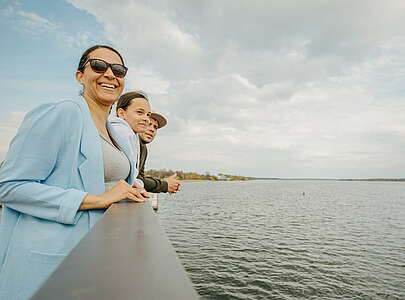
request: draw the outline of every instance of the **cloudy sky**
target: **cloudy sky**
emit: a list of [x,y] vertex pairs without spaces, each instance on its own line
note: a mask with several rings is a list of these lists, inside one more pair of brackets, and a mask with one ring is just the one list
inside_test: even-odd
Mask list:
[[405,177],[405,2],[401,0],[316,1],[216,0],[195,1],[185,0],[138,1],[84,0],[25,0],[21,1],[0,1],[1,62],[0,159],[4,158],[7,148],[25,113],[41,103],[77,97],[80,89],[73,76],[81,53],[94,43],[105,43],[117,48],[123,55],[129,68],[126,90],[141,89],[149,93],[154,110],[166,116],[170,124],[159,131],[159,138],[151,145],[148,167],[215,173],[219,172],[260,177],[306,177],[331,178]]

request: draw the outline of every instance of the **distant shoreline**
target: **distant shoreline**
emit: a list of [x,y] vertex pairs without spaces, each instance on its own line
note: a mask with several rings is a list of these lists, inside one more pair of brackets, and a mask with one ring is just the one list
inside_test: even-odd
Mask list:
[[196,179],[197,180],[189,179],[180,179],[181,182],[203,182],[214,181],[218,181],[216,180],[206,180],[206,179],[204,180],[200,179],[202,180]]
[[295,180],[299,180],[303,181],[305,180],[322,181],[361,181],[366,182],[364,181],[371,182],[405,182],[405,178],[379,178],[357,179],[334,179],[306,178],[250,178],[252,179],[242,180],[219,180],[197,179],[187,179],[181,180],[179,181],[186,182],[209,182],[214,181],[212,182],[234,181],[241,181],[262,180],[291,180],[289,181]]
[[146,175],[157,178],[167,178],[173,174],[177,174],[177,179],[186,182],[196,182],[219,181],[239,181],[262,180],[293,180],[300,181],[304,180],[309,181],[371,181],[377,181],[381,182],[385,181],[390,182],[405,182],[405,178],[386,178],[382,177],[366,178],[327,178],[305,177],[298,178],[290,177],[283,178],[279,177],[257,177],[249,176],[233,175],[222,173],[218,173],[214,175],[210,174],[208,171],[204,174],[199,174],[195,172],[187,172],[179,170],[176,171],[163,169],[157,170],[147,170]]
[[367,179],[336,179],[339,181],[382,181],[399,182],[405,182],[405,178],[374,178],[371,178]]
[[324,179],[318,178],[256,178],[252,180],[305,180],[324,181],[380,181],[399,182],[405,182],[405,178],[363,178],[365,179],[360,178],[356,179],[357,178],[341,178],[343,179],[331,178]]

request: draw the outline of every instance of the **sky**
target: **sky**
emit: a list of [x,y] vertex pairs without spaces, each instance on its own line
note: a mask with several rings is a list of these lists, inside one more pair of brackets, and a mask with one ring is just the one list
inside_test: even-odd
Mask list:
[[279,1],[257,0],[209,0],[201,1],[179,0],[134,1],[88,0],[45,0],[9,1],[0,0],[1,67],[0,160],[5,157],[9,144],[25,114],[40,104],[78,97],[80,87],[74,77],[79,59],[84,50],[95,44],[111,45],[121,52],[129,69],[126,79],[126,91],[143,89],[150,97],[153,111],[163,114],[168,120],[168,125],[159,130],[157,139],[150,145],[147,168],[180,170],[214,174],[221,173],[260,177],[305,178],[346,178],[405,177],[405,2],[401,0],[341,0]]

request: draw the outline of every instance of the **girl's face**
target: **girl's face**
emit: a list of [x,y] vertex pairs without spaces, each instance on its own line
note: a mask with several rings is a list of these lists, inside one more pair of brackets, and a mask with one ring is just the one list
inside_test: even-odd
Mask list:
[[131,104],[125,109],[119,108],[117,112],[119,117],[124,120],[130,125],[134,132],[138,133],[142,133],[146,131],[149,125],[151,111],[149,103],[146,99],[142,98],[135,98],[131,100]]
[[[83,72],[79,71],[76,72],[76,78],[84,87],[83,96],[85,99],[89,99],[107,106],[110,106],[116,102],[124,89],[125,82],[124,77],[116,77],[109,66],[106,71],[102,73],[98,73],[93,70],[88,61],[84,67]],[[99,48],[89,53],[88,59],[99,59],[111,64],[123,64],[117,53],[106,48]]]

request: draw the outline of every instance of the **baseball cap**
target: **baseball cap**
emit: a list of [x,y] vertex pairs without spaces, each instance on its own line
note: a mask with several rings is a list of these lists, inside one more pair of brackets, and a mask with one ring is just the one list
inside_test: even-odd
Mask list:
[[159,114],[154,112],[152,112],[150,116],[150,118],[151,118],[157,121],[158,123],[158,128],[160,128],[164,127],[167,123],[167,122],[166,118]]

